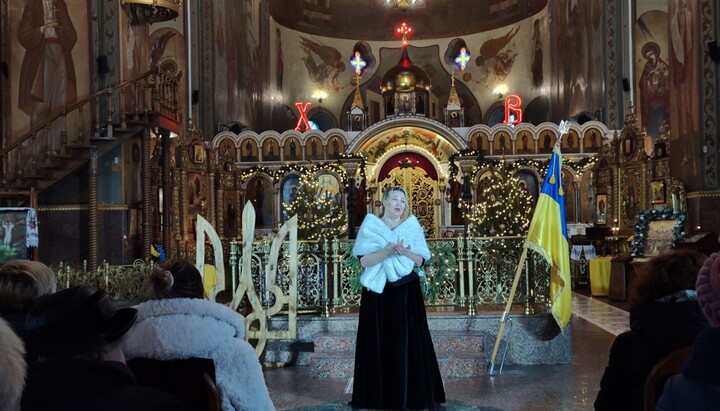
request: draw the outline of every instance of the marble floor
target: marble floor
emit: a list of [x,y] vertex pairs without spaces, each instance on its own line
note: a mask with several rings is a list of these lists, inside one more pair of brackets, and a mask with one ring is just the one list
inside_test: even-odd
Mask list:
[[[573,358],[571,365],[559,365],[505,366],[501,375],[478,378],[453,379],[444,381],[448,403],[441,408],[448,411],[475,410],[591,410],[607,360],[608,353],[615,336],[627,328],[627,313],[625,304],[609,303],[606,298],[595,298],[573,292],[573,314],[569,330],[572,336]],[[265,377],[270,394],[278,410],[308,411],[313,410],[350,410],[347,404],[350,399],[347,380],[311,379],[308,367],[296,366],[265,370]]]

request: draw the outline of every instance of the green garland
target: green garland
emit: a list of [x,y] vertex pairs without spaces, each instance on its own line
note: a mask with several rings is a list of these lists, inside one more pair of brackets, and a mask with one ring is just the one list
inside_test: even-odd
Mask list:
[[[431,304],[436,302],[441,293],[443,284],[454,279],[458,269],[458,263],[453,253],[454,242],[448,241],[442,241],[439,245],[427,244],[431,249],[432,256],[425,264],[423,268],[425,275],[420,277],[421,288],[426,298]],[[358,258],[354,256],[343,259],[341,263],[341,268],[343,273],[350,273],[351,277],[350,282],[350,289],[352,293],[360,294],[362,291],[362,285],[360,279],[363,269]]]
[[[497,159],[484,160],[481,152],[468,150],[461,152],[455,153],[449,157],[449,180],[456,179],[459,169],[456,161],[464,157],[477,157],[475,165],[477,168],[500,167],[508,167],[512,170],[518,170],[522,168],[528,168],[533,169],[538,172],[541,176],[546,174],[550,159],[542,161],[534,159],[520,158],[520,159],[505,161]],[[572,169],[576,174],[580,174],[585,170],[593,166],[597,160],[597,155],[582,158],[576,161],[564,159],[563,165]]]
[[16,255],[17,251],[14,247],[9,247],[4,245],[0,245],[0,262],[4,262],[8,260],[13,258]]
[[672,241],[673,245],[679,240],[685,236],[685,225],[688,215],[684,212],[676,212],[668,208],[661,209],[652,209],[639,212],[635,224],[634,238],[631,244],[631,250],[630,255],[635,258],[643,256],[650,222],[658,220],[675,220],[672,233]]
[[[311,164],[293,163],[284,165],[277,169],[259,165],[254,165],[242,169],[239,175],[240,180],[244,181],[257,174],[266,174],[276,183],[280,182],[283,177],[289,173],[304,174],[318,174],[322,172],[334,172],[340,176],[341,181],[346,181],[348,177],[344,167],[339,160],[332,162],[320,162]],[[360,160],[359,168],[362,180],[364,178],[365,160],[363,156],[340,155],[342,159],[346,159],[351,158]]]
[[434,244],[430,243],[428,245],[431,249],[431,258],[425,262],[423,269],[425,275],[420,277],[421,285],[425,296],[430,303],[435,303],[438,299],[441,293],[443,284],[447,282],[452,282],[456,275],[458,267],[458,263],[453,252],[454,242],[450,241],[443,241]]

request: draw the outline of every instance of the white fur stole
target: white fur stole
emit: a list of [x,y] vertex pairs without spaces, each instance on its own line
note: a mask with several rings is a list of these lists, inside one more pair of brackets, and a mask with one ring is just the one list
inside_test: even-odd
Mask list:
[[[395,243],[400,239],[405,247],[410,246],[410,251],[420,256],[426,260],[430,259],[431,255],[424,236],[424,232],[416,217],[411,215],[400,224],[392,230],[378,217],[373,214],[368,214],[361,225],[352,252],[353,256],[363,256],[381,250],[389,243]],[[366,267],[360,278],[361,284],[376,293],[382,293],[386,282],[394,282],[411,273],[414,267],[414,262],[406,256],[390,256],[374,266]]]

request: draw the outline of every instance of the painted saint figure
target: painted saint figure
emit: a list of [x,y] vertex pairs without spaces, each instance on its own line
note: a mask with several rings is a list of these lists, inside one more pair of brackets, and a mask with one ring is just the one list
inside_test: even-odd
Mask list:
[[669,91],[670,73],[668,64],[660,58],[660,46],[654,42],[649,42],[642,46],[641,54],[647,61],[644,66],[640,79],[639,92],[640,90],[642,124],[650,136],[655,137],[659,136],[660,126],[663,122],[669,122],[670,90]]
[[291,161],[296,159],[297,151],[297,147],[295,141],[291,141],[289,145],[289,153]]
[[542,39],[540,31],[540,19],[536,19],[534,23],[532,39],[532,60],[530,68],[532,76],[533,87],[541,87],[543,83],[543,50]]
[[3,245],[6,247],[11,247],[12,243],[12,232],[14,228],[15,224],[13,221],[8,220],[4,220],[2,223],[3,230],[4,232],[3,241]]
[[[30,117],[31,126],[38,123],[63,107],[75,103],[77,98],[75,70],[71,52],[77,41],[77,34],[71,20],[64,0],[27,0],[24,9],[18,32],[18,40],[26,50],[22,63],[19,80],[19,108]],[[59,151],[62,122],[57,120],[49,131],[46,142],[48,150]]]
[[693,160],[693,171],[697,168],[695,164],[695,140],[696,136],[694,123],[693,108],[694,103],[693,98],[695,92],[693,84],[694,62],[694,17],[690,2],[686,0],[676,0],[669,2],[670,36],[671,53],[670,64],[672,70],[674,87],[677,95],[677,101],[673,106],[677,107],[678,129],[679,137],[682,141],[683,153],[681,164],[684,165]]

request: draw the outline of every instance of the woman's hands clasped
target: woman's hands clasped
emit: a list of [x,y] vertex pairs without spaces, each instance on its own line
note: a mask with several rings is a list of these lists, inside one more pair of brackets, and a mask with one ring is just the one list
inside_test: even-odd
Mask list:
[[396,243],[388,243],[385,248],[389,256],[394,255],[401,256],[405,256],[411,258],[409,254],[410,252],[410,246],[404,246],[403,242],[400,238]]

